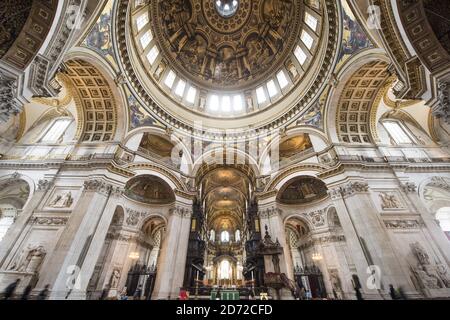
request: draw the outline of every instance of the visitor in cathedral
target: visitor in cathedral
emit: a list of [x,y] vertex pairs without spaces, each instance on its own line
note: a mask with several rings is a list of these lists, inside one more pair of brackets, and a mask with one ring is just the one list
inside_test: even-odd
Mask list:
[[312,291],[308,290],[306,292],[306,300],[312,300],[313,297],[311,292]]
[[127,289],[127,287],[124,287],[124,288],[120,294],[119,295],[119,299],[122,301],[128,300]]
[[357,300],[361,300],[360,301],[364,300],[364,299],[361,292],[359,287],[355,287],[355,292]]
[[12,299],[17,288],[20,282],[20,279],[17,279],[17,280],[9,285],[5,290],[3,296],[3,300],[8,300]]
[[99,300],[106,300],[108,297],[109,290],[109,286],[106,286],[103,290]]
[[399,296],[398,296],[396,291],[393,285],[391,283],[389,286],[390,297],[391,295],[392,300],[398,300],[399,298]]
[[28,285],[23,292],[21,298],[21,300],[29,300],[32,289],[32,286],[30,285]]
[[216,300],[221,300],[221,292],[220,288],[219,288],[216,295]]
[[46,285],[42,291],[40,292],[38,296],[38,300],[47,300],[49,293],[50,285]]
[[142,285],[139,285],[137,288],[133,297],[134,300],[141,300],[142,292]]

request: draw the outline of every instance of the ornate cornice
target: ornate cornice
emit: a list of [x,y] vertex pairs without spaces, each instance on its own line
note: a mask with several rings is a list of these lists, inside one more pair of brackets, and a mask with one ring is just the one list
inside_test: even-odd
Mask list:
[[154,164],[146,163],[144,164],[132,164],[126,167],[127,170],[137,171],[138,170],[143,170],[147,169],[158,172],[167,177],[173,182],[175,183],[177,188],[181,191],[188,192],[188,190],[184,183],[171,171],[164,168],[164,167]]

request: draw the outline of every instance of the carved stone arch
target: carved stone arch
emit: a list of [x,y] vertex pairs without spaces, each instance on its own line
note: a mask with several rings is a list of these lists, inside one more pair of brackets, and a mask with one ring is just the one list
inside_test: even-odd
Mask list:
[[323,171],[328,170],[326,166],[314,163],[302,163],[298,165],[284,170],[279,173],[270,180],[265,187],[264,192],[275,191],[279,191],[283,185],[292,179],[299,176],[304,175],[310,176],[318,178]]
[[125,220],[125,210],[124,206],[119,204],[119,205],[116,206],[115,211],[112,218],[111,225],[112,226],[122,226]]
[[[24,208],[28,204],[32,197],[34,193],[34,183],[32,179],[26,176],[21,175],[17,174],[11,174],[0,178],[0,203],[8,203],[13,206],[20,210]],[[11,195],[7,194],[12,190],[18,191]]]
[[116,74],[115,70],[108,64],[96,53],[84,48],[74,48],[65,56],[65,70],[60,75],[68,86],[75,100],[79,114],[79,121],[77,133],[77,138],[82,142],[103,142],[121,140],[125,135],[127,128],[129,115],[126,107],[127,105],[126,99],[121,87],[115,82]]
[[328,197],[328,189],[326,185],[323,181],[316,177],[307,175],[299,175],[295,177],[290,179],[286,182],[278,189],[277,198],[277,202],[286,205],[304,205],[317,202],[323,200]]
[[139,175],[131,179],[126,183],[124,195],[129,199],[143,204],[158,205],[168,205],[174,203],[176,198],[175,193],[173,189],[166,180],[156,175],[145,174],[143,175]]
[[295,220],[305,225],[306,229],[306,233],[303,236],[310,234],[313,229],[315,228],[311,222],[304,215],[296,213],[297,214],[292,214],[286,217],[283,222],[286,230],[288,228],[295,232],[299,236],[299,240],[302,235],[299,231],[291,226],[288,225],[290,221],[291,221]]
[[[158,227],[158,229],[167,227],[168,223],[167,217],[160,213],[149,213],[146,217],[141,220],[137,226],[137,229],[142,230],[146,227],[145,226],[153,220],[161,220],[162,224],[162,225]],[[153,233],[157,231],[158,230],[153,230]]]
[[186,165],[189,172],[182,171],[188,175],[193,166],[193,163],[191,151],[189,148],[181,138],[174,134],[169,135],[167,131],[160,127],[156,126],[148,126],[144,127],[140,127],[129,132],[125,137],[122,144],[132,151],[136,151],[135,145],[137,140],[132,140],[141,134],[146,134],[146,133],[158,136],[167,140],[173,143],[174,147],[183,152],[183,161],[187,161]]
[[330,227],[339,228],[343,227],[342,226],[341,222],[337,213],[336,207],[332,206],[328,207],[326,216],[329,228]]
[[450,207],[450,176],[434,176],[428,178],[421,182],[418,189],[418,193],[420,198],[427,208],[431,214],[435,214],[440,209],[444,207]]
[[[198,181],[202,179],[199,177],[204,177],[206,173],[217,167],[229,166],[235,168],[239,170],[250,178],[252,182],[255,186],[256,179],[259,175],[259,169],[257,161],[247,153],[242,151],[235,148],[226,149],[220,148],[213,148],[213,149],[203,153],[202,156],[195,161],[192,172],[192,176],[195,176]],[[223,155],[234,154],[233,161],[230,165],[226,162],[227,158],[223,159],[223,164],[214,162],[217,158],[213,156],[215,152]],[[237,157],[239,157],[239,161],[237,161]],[[212,161],[208,161],[209,158]],[[243,159],[244,163],[241,163]]]
[[143,175],[150,175],[155,176],[163,180],[170,185],[173,190],[177,190],[181,191],[188,192],[188,188],[186,184],[177,176],[173,172],[162,167],[150,164],[144,164],[132,164],[126,168],[130,170],[135,174],[133,178]]
[[[280,137],[280,135],[276,135],[274,139],[269,142],[262,152],[258,164],[261,172],[264,165],[265,159],[269,156],[271,150],[273,150],[275,144],[279,144],[289,139],[297,136],[303,134],[307,134],[310,136],[314,135],[315,136],[322,140],[324,144],[329,145],[328,137],[324,133],[324,132],[316,128],[308,126],[297,126],[299,127],[291,128],[286,131],[284,136]],[[314,150],[318,152],[323,150]]]
[[[326,132],[329,138],[330,142],[339,143],[342,141],[342,133],[339,129],[340,122],[339,115],[342,103],[351,99],[345,99],[344,93],[348,90],[355,90],[358,86],[354,88],[349,87],[352,83],[352,78],[356,76],[355,80],[358,80],[358,72],[363,70],[364,66],[368,69],[372,64],[374,68],[380,67],[385,64],[385,70],[388,67],[389,59],[383,50],[379,49],[365,50],[348,60],[337,75],[337,85],[331,91],[325,105],[325,114]],[[375,104],[376,100],[381,99],[380,90],[388,79],[388,74],[380,78],[384,79],[381,84],[375,75],[370,81],[378,81],[379,86],[375,87],[369,89],[372,94],[370,99],[362,99],[355,100],[361,103],[366,100],[369,104],[368,110],[361,113],[363,114],[367,113],[366,119],[363,124],[367,132],[364,136],[371,140],[371,136],[369,136],[370,122],[370,108]],[[358,125],[358,130],[355,134],[361,139],[361,129]],[[361,88],[364,92],[362,97],[365,97],[365,88]],[[357,121],[355,124],[359,124]]]

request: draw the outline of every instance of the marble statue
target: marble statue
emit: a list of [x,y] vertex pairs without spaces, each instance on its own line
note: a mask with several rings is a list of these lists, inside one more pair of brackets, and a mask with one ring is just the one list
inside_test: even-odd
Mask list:
[[420,266],[416,268],[412,268],[412,271],[415,278],[421,283],[424,288],[431,289],[441,289],[442,285],[440,280],[436,275],[429,273],[425,267],[426,266]]
[[430,260],[429,256],[425,250],[420,244],[419,242],[416,242],[410,245],[412,250],[420,265],[430,265]]
[[110,283],[110,287],[114,289],[114,288],[118,288],[119,284],[119,282],[121,274],[119,269],[114,269],[112,273]]
[[18,257],[13,263],[9,269],[11,271],[34,273],[38,271],[46,254],[44,247],[40,245],[34,246],[30,244],[27,248],[23,249],[21,253]]
[[342,286],[341,281],[339,277],[338,270],[334,269],[329,271],[330,279],[331,284],[334,291],[335,290],[337,292],[342,292]]
[[70,208],[72,205],[74,200],[72,196],[72,194],[69,190],[69,192],[63,194],[59,194],[55,196],[54,200],[50,203],[50,207],[55,208]]

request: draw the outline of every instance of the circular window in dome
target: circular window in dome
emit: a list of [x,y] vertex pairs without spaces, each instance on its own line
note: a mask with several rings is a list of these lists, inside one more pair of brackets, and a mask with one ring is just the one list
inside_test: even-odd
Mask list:
[[237,11],[239,6],[239,1],[237,0],[214,0],[215,2],[216,9],[221,16],[225,18],[227,18],[231,17],[236,14]]

